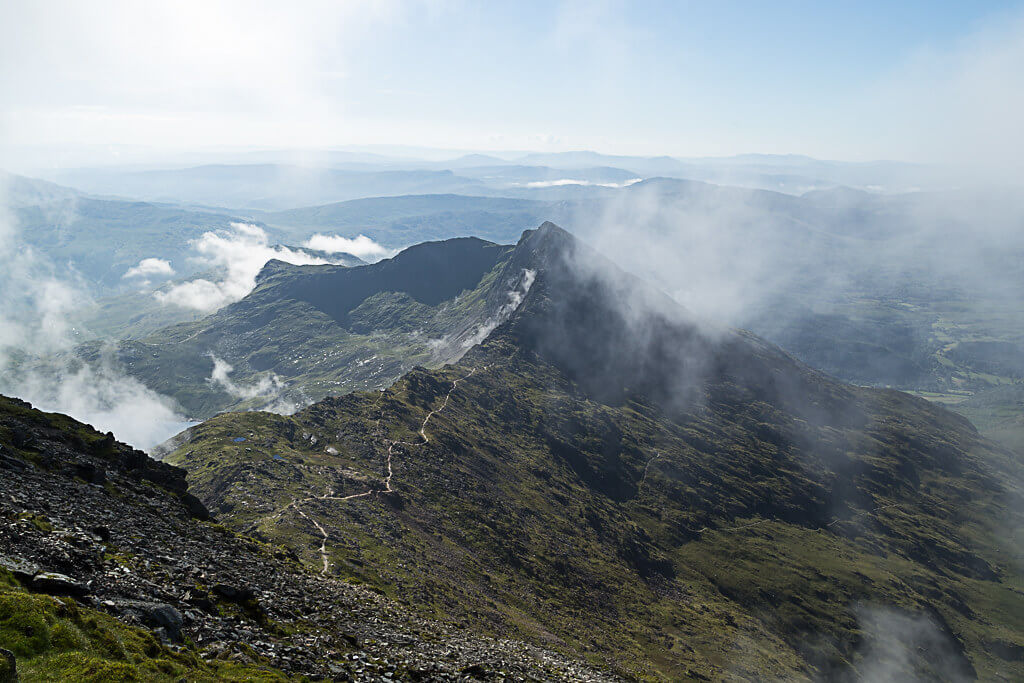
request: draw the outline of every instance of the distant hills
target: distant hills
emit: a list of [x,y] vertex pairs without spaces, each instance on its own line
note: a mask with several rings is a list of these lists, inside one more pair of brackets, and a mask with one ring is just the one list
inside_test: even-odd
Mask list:
[[[124,196],[147,200],[252,210],[279,210],[367,197],[415,194],[451,194],[545,198],[579,196],[606,196],[600,185],[618,185],[637,179],[672,177],[797,194],[837,186],[900,192],[964,184],[945,169],[897,162],[852,163],[825,161],[794,155],[746,155],[718,158],[692,158],[620,156],[581,151],[577,152],[488,155],[475,153],[443,161],[349,153],[298,154],[264,153],[231,157],[227,162],[156,168],[126,166],[72,169],[47,172],[48,179],[94,194]],[[551,182],[561,182],[561,192],[552,192]]]
[[451,171],[405,170],[356,171],[269,164],[252,165],[214,165],[180,169],[133,171],[104,171],[68,172],[59,176],[61,180],[89,192],[97,194],[134,196],[153,201],[172,202],[229,207],[236,209],[277,209],[372,196],[434,193],[472,190],[474,182],[455,176]]
[[[951,402],[1017,379],[989,362],[991,344],[1010,344],[1010,352],[1024,347],[1020,291],[1024,289],[1024,247],[1013,221],[1024,212],[1019,192],[996,189],[886,195],[837,186],[796,195],[661,177],[619,187],[636,171],[613,165],[623,160],[586,154],[518,160],[515,164],[471,157],[453,171],[427,166],[405,175],[377,158],[358,162],[383,164],[392,179],[410,178],[421,170],[431,177],[473,179],[472,191],[518,194],[522,196],[440,194],[370,197],[274,211],[206,209],[188,205],[101,198],[47,182],[12,176],[6,182],[9,205],[24,242],[87,288],[100,303],[78,321],[101,337],[142,338],[171,323],[199,318],[194,312],[161,303],[152,295],[157,288],[208,272],[209,265],[196,260],[191,241],[210,231],[228,231],[233,222],[253,223],[266,232],[268,244],[302,245],[312,234],[364,235],[393,250],[426,241],[473,235],[501,245],[514,242],[523,231],[550,219],[569,228],[632,272],[640,273],[702,315],[752,330],[789,350],[810,365],[852,382],[914,390]],[[288,169],[266,162],[239,167],[223,166],[180,169],[183,178],[197,173],[195,186],[213,194],[217,183],[284,202],[277,176]],[[729,160],[707,160],[712,168],[757,164],[780,168],[832,167],[873,172],[869,165],[843,165],[800,158],[753,156]],[[175,267],[174,279],[142,287],[122,276],[144,258],[165,258]],[[526,185],[556,181],[563,173],[597,185]],[[354,178],[365,171],[348,169],[325,178]],[[310,190],[334,192],[317,180]]]
[[399,248],[424,241],[449,239],[453,237],[471,235],[498,242],[513,242],[523,230],[540,224],[545,220],[570,219],[575,204],[542,200],[438,194],[362,199],[261,214],[260,219],[276,229],[287,232],[297,237],[315,232],[336,232],[344,234],[363,234],[388,247]]

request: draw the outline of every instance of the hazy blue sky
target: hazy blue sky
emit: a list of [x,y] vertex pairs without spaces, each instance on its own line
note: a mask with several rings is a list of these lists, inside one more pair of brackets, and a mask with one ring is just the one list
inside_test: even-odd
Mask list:
[[0,2],[0,141],[4,144],[123,144],[168,147],[228,146],[305,147],[392,143],[452,148],[565,150],[587,148],[605,152],[694,156],[756,152],[795,153],[854,160],[881,158],[1012,163],[1024,149],[1019,121],[1024,110],[1024,5],[1010,2],[478,2],[174,2]]

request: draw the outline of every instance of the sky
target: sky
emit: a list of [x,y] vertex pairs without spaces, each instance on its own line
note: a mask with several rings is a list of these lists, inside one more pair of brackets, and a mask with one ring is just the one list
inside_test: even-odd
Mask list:
[[1024,108],[1024,2],[997,2],[581,2],[396,2],[218,2],[0,1],[0,148],[8,153],[21,147],[138,146],[162,149],[239,148],[327,149],[351,145],[395,144],[465,150],[594,150],[607,153],[695,157],[755,153],[789,153],[854,161],[877,159],[995,165],[1018,165],[1024,141],[1018,120]]

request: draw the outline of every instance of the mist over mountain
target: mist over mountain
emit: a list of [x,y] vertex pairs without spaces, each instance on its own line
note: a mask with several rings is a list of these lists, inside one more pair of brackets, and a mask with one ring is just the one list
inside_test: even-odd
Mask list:
[[[523,230],[551,218],[566,225],[629,270],[649,278],[702,318],[746,327],[778,343],[812,365],[852,382],[963,396],[1015,379],[1014,372],[987,360],[999,344],[1020,349],[1020,298],[1024,249],[1017,228],[1024,214],[1020,193],[1010,189],[884,195],[838,188],[796,196],[663,177],[599,189],[612,194],[556,201],[446,194],[369,198],[269,213],[248,211],[249,217],[204,213],[162,205],[87,198],[49,185],[18,179],[23,189],[11,193],[15,222],[38,252],[54,263],[66,262],[100,301],[77,324],[92,335],[142,338],[174,322],[196,320],[251,292],[261,266],[273,258],[299,263],[358,263],[359,258],[374,260],[414,243],[471,234],[508,244]],[[123,229],[126,238],[113,253],[88,236]],[[230,353],[233,370],[259,382],[239,355]],[[216,350],[195,348],[205,366]],[[288,404],[307,402],[299,390]]]
[[1024,7],[1021,2],[929,3],[509,3],[344,2],[0,2],[0,683],[11,681],[758,681],[954,683],[1024,680],[1024,133]]
[[[336,266],[297,266],[273,259],[261,269],[252,293],[206,317],[118,343],[109,355],[120,370],[161,394],[172,397],[190,417],[202,419],[227,409],[262,408],[288,412],[331,394],[386,386],[417,363],[438,365],[457,358],[503,320],[506,305],[524,286],[524,274],[509,264],[511,248],[475,238],[456,238],[407,248],[393,258],[370,265]],[[105,357],[103,342],[91,342],[74,349],[75,358],[88,364]]]
[[[967,678],[1015,666],[990,653],[1001,627],[964,607],[987,598],[1011,605],[1020,545],[992,540],[1016,531],[1022,478],[1015,455],[981,438],[965,419],[899,392],[858,389],[816,372],[748,333],[704,327],[666,296],[611,264],[551,223],[526,233],[507,259],[506,270],[532,272],[530,286],[514,304],[510,317],[454,364],[434,371],[416,368],[387,390],[325,399],[287,418],[261,413],[226,413],[187,431],[167,459],[187,468],[193,490],[233,528],[291,546],[325,574],[353,574],[390,595],[410,595],[431,614],[455,616],[489,632],[514,632],[603,662],[626,677],[687,675],[717,678],[731,671],[789,676],[854,676],[882,664],[912,676],[954,671]],[[859,636],[894,640],[899,655],[871,650]],[[920,655],[918,643],[927,640],[948,654],[941,662]],[[775,570],[764,576],[755,568],[768,554]],[[901,622],[920,625],[914,634],[892,631]]]

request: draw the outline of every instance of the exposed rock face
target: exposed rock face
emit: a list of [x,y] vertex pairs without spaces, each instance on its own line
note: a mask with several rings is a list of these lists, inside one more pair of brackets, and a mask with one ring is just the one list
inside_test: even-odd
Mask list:
[[55,572],[41,572],[32,577],[29,587],[31,591],[56,595],[64,595],[79,598],[84,597],[90,593],[90,589],[85,585],[63,574]]
[[[346,680],[379,680],[383,677],[438,680],[487,679],[502,671],[510,680],[543,679],[607,680],[611,677],[547,651],[520,643],[476,637],[453,625],[419,618],[370,590],[313,574],[297,562],[292,553],[236,535],[217,525],[196,519],[206,512],[185,490],[184,471],[146,456],[64,416],[44,414],[19,401],[0,397],[0,452],[11,466],[0,477],[0,566],[27,590],[73,597],[83,605],[112,614],[127,623],[151,629],[168,644],[190,640],[203,658],[257,661],[290,674]],[[102,481],[81,475],[103,471]]]

